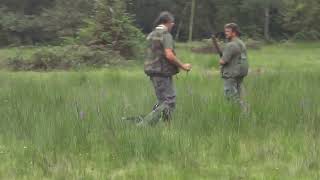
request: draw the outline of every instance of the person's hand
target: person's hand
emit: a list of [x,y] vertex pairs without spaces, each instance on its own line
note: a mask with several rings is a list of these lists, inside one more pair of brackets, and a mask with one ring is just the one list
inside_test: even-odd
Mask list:
[[183,70],[188,72],[191,71],[192,67],[192,65],[190,64],[183,64],[182,68]]
[[222,59],[220,59],[219,64],[221,65],[225,65],[227,63]]

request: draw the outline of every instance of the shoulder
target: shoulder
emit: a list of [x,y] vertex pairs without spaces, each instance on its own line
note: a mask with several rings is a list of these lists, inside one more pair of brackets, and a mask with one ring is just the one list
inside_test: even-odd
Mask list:
[[163,30],[157,30],[157,29],[152,32],[155,34],[160,35],[166,37],[172,38],[172,36],[170,32]]
[[167,31],[164,31],[163,33],[164,37],[173,39],[173,37],[171,33]]
[[233,49],[237,48],[237,43],[233,41],[232,42],[228,42],[226,45],[226,48],[229,49]]
[[244,41],[242,39],[238,38],[238,40],[240,43],[244,43]]
[[170,34],[172,33],[170,33],[166,31],[166,32],[163,33],[163,40],[167,42],[172,43],[173,41],[173,36]]
[[155,30],[154,30],[147,36],[147,40],[158,40],[163,41],[165,37],[163,33],[163,31]]
[[148,40],[150,40],[152,37],[154,33],[154,31],[152,31],[152,32],[148,34],[147,39]]
[[244,41],[240,39],[238,40],[239,42],[239,44],[242,44],[240,45],[246,48],[246,45]]

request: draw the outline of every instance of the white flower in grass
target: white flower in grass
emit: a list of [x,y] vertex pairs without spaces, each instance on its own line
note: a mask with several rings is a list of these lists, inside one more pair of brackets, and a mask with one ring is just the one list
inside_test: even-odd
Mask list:
[[86,114],[82,111],[80,111],[79,116],[79,117],[81,120],[84,119],[85,115]]

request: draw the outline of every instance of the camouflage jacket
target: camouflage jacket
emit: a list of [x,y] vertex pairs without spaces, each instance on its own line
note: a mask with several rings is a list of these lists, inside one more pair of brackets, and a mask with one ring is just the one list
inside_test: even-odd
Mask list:
[[144,65],[144,69],[145,73],[149,76],[172,76],[178,73],[179,73],[179,68],[175,65],[170,63],[166,58],[165,53],[165,49],[169,48],[174,50],[174,43],[172,35],[168,31],[163,25],[160,25],[152,32],[148,35],[147,40],[148,44],[147,53],[146,59]]

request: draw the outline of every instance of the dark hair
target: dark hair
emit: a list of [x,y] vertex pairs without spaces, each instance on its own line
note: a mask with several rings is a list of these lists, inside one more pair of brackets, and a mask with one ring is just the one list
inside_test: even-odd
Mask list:
[[227,24],[226,24],[224,28],[226,29],[230,29],[238,35],[236,36],[240,36],[241,34],[239,26],[235,23],[229,23]]
[[175,20],[173,15],[169,12],[165,11],[163,12],[161,12],[157,19],[156,19],[154,23],[154,27],[156,27],[161,24],[165,24],[169,22],[174,22],[174,20]]

